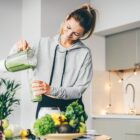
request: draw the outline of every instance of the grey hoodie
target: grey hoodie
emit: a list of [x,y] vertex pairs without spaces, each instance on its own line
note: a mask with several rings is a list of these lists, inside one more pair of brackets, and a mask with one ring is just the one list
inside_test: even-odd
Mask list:
[[59,36],[57,35],[53,38],[43,38],[37,43],[32,47],[36,48],[37,52],[37,64],[36,71],[37,71],[36,75],[38,79],[44,81],[49,84],[51,85],[51,96],[54,96],[55,98],[68,100],[66,99],[79,99],[87,88],[92,78],[92,58],[90,49],[85,46],[81,41],[79,41],[72,45],[71,47],[67,48],[62,47],[59,43]]
[[[84,92],[87,88],[92,78],[92,58],[90,49],[85,46],[81,41],[79,41],[68,48],[67,49],[62,47],[59,43],[59,37],[58,35],[53,38],[43,38],[41,39],[38,51],[38,64],[37,66],[39,74],[41,79],[46,81],[49,84],[51,84],[51,95],[57,97],[55,98],[64,99],[77,99],[81,97]],[[51,79],[51,74],[53,75],[52,78],[52,82]],[[44,73],[45,77],[41,74]]]

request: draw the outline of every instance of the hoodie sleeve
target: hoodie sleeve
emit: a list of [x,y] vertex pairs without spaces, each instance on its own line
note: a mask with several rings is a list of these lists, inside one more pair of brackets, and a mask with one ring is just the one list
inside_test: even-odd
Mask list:
[[92,78],[93,73],[92,70],[93,72],[92,67],[92,57],[90,53],[88,53],[83,64],[79,73],[79,75],[76,82],[74,86],[70,87],[51,87],[51,95],[57,97],[55,98],[63,99],[67,99],[65,100],[72,99],[76,99],[80,98],[89,85],[90,82]]

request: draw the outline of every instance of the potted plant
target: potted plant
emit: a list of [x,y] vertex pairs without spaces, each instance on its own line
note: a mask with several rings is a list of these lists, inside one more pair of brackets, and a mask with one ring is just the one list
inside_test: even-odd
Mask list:
[[13,105],[17,104],[18,106],[20,103],[20,99],[17,99],[15,96],[15,94],[17,90],[20,86],[20,83],[19,83],[14,80],[5,79],[1,78],[0,81],[0,120],[2,120],[6,118],[12,113],[13,109]]

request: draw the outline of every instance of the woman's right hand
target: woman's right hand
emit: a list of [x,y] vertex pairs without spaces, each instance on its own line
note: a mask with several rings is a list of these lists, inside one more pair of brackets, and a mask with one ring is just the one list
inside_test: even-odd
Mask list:
[[25,40],[20,40],[15,44],[19,52],[20,51],[24,51],[29,49],[30,48],[28,42]]

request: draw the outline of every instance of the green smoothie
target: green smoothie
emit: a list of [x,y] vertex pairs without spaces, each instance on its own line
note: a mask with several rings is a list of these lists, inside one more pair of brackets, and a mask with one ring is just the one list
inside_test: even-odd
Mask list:
[[37,97],[33,91],[31,92],[32,96],[31,100],[34,102],[40,102],[42,100],[42,96],[40,95],[38,96]]
[[31,55],[32,51],[31,50],[29,51],[19,52],[10,56],[9,55],[5,61],[5,67],[6,67],[8,71],[13,72],[19,71],[31,68],[35,68],[36,64],[35,58],[36,59],[35,57],[33,60],[33,55]]

